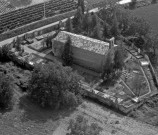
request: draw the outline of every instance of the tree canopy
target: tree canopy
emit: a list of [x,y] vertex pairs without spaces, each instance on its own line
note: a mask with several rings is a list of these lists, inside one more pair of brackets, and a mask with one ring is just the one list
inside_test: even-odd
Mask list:
[[3,109],[11,108],[12,106],[13,91],[12,85],[12,81],[11,77],[4,74],[5,73],[0,73],[0,108]]
[[32,74],[31,80],[30,81],[28,91],[28,95],[36,102],[40,104],[40,106],[45,107],[51,107],[55,109],[57,109],[60,107],[66,106],[70,106],[72,107],[78,104],[80,95],[82,92],[80,88],[80,83],[79,83],[82,78],[75,72],[74,73],[70,67],[63,67],[61,63],[57,62],[53,63],[49,63],[44,65],[40,64],[41,65],[36,65]]
[[117,71],[118,68],[118,70],[122,70],[124,65],[123,51],[123,48],[121,47],[117,47],[117,50],[115,51],[114,62],[114,67]]
[[66,29],[68,32],[72,32],[73,30],[73,28],[71,18],[68,18],[66,22]]
[[72,54],[73,56],[72,51],[72,44],[71,46],[72,42],[71,44],[71,38],[69,37],[68,36],[67,41],[64,46],[64,49],[62,54],[62,58],[64,62],[64,65],[69,66],[71,66],[73,63],[73,58]]

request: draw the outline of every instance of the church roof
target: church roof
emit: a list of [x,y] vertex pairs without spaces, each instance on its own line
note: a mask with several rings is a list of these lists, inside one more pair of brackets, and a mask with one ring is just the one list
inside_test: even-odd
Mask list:
[[72,33],[64,31],[60,31],[56,37],[53,39],[57,41],[64,42],[64,44],[67,40],[68,36],[70,37],[72,42],[72,46],[73,46],[86,50],[90,51],[103,55],[108,51],[109,47],[109,43],[105,42],[95,39],[91,38],[81,35],[79,35]]

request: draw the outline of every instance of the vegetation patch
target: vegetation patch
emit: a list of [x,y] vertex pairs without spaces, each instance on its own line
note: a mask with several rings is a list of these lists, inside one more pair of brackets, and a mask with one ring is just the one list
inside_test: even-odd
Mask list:
[[136,119],[152,125],[157,126],[158,126],[158,95],[154,95],[156,96],[152,97],[146,101],[145,100],[144,104],[135,110],[134,110],[128,115]]

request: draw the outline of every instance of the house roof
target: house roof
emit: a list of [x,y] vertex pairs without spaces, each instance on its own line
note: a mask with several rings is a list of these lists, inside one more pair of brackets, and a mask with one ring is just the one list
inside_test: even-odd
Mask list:
[[73,46],[86,50],[91,51],[102,55],[106,55],[104,54],[108,51],[109,47],[109,43],[105,42],[95,39],[91,38],[81,35],[79,35],[72,33],[64,31],[62,31],[53,39],[56,41],[64,42],[64,44],[67,40],[68,35],[70,37],[72,42],[72,46]]

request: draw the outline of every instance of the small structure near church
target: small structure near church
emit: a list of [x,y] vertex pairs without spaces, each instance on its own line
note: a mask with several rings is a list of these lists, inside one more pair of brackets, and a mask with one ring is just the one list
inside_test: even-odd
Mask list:
[[115,47],[117,45],[114,45],[114,38],[108,41],[110,42],[105,42],[95,39],[90,38],[82,35],[79,35],[64,31],[62,31],[53,39],[52,44],[52,51],[56,57],[59,57],[60,59],[66,42],[68,37],[70,37],[72,44],[72,50],[74,63],[85,67],[86,68],[91,69],[98,72],[101,72],[104,64],[105,59],[109,49],[111,48],[111,49]]

